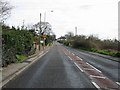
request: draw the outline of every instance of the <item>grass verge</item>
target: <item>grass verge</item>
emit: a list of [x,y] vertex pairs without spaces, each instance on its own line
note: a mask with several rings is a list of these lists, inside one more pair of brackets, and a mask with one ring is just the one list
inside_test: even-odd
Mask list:
[[20,62],[26,59],[28,57],[25,55],[19,55],[17,54],[16,56],[17,62]]
[[102,49],[98,50],[95,48],[78,48],[86,51],[88,51],[95,52],[100,54],[107,55],[115,57],[120,57],[120,52],[113,50],[108,50]]

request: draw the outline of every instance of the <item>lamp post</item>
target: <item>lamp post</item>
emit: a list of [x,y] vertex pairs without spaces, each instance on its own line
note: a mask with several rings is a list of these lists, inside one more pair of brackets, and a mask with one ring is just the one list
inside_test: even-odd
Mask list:
[[[46,12],[44,12],[44,30],[43,33],[47,27],[46,20]],[[45,40],[44,38],[43,47],[46,45],[45,44]],[[53,10],[49,11],[52,12],[53,12]],[[44,48],[43,48],[43,49],[44,49]]]
[[39,52],[40,50],[40,45],[41,37],[40,39],[41,33],[41,12],[40,14],[40,18],[39,29],[39,43],[38,41],[39,45]]
[[[46,11],[44,14],[44,26],[46,26]],[[52,12],[53,12],[53,10],[49,11]]]

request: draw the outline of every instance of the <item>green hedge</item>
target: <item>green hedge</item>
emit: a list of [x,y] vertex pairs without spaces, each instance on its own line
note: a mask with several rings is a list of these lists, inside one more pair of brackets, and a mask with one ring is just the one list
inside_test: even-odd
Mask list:
[[33,37],[31,33],[29,31],[25,30],[13,30],[7,29],[7,30],[3,28],[2,39],[2,51],[3,49],[2,58],[2,65],[5,66],[13,62],[16,62],[17,61],[16,54],[18,55],[22,55],[22,54],[26,55],[29,54],[29,53],[31,50],[33,46]]

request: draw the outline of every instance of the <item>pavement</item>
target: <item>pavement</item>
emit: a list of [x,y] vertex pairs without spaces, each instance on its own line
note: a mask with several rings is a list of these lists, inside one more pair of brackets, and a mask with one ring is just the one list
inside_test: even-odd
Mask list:
[[37,61],[37,59],[41,57],[47,53],[51,46],[47,46],[44,48],[45,49],[40,51],[38,50],[37,49],[35,54],[28,57],[27,59],[20,63],[15,63],[11,64],[6,67],[0,69],[0,75],[3,75],[1,76],[2,78],[0,80],[0,86],[2,87],[3,86],[11,80],[18,75],[32,64],[36,61]]

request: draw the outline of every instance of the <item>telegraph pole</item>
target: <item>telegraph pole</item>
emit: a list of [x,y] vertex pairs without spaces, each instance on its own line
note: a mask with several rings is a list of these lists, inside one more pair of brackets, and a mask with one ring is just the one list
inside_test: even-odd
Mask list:
[[39,29],[39,52],[40,50],[40,45],[41,37],[40,39],[41,33],[41,12],[40,14],[40,18]]

